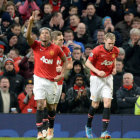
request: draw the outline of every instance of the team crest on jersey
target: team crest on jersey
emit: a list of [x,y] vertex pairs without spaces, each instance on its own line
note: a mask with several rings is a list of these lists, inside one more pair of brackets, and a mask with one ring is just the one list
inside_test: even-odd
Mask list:
[[112,58],[115,58],[116,55],[114,54],[112,54]]
[[88,56],[92,57],[93,55],[93,53],[89,53],[91,54]]
[[52,57],[54,55],[54,51],[52,50],[49,52]]

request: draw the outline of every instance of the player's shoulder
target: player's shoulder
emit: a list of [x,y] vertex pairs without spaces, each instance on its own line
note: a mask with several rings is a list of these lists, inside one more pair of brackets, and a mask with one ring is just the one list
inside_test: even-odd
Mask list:
[[114,52],[119,53],[119,48],[115,46],[114,47]]
[[68,47],[63,45],[62,48],[63,51],[65,51],[69,52],[70,51]]
[[51,47],[53,47],[55,49],[59,49],[61,48],[57,45],[53,43],[51,43]]
[[100,45],[96,46],[93,50],[95,51],[99,51],[103,49],[104,45]]

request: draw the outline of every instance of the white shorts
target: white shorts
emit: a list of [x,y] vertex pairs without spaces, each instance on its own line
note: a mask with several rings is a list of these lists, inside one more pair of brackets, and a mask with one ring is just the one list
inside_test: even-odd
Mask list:
[[58,85],[57,93],[55,103],[59,103],[60,98],[62,93],[62,85]]
[[103,98],[108,98],[112,99],[113,93],[113,76],[111,75],[107,76],[109,77],[102,78],[95,76],[91,76],[90,79],[90,89],[91,95],[90,99],[96,102],[101,100]]
[[33,90],[35,98],[34,96],[34,98],[35,100],[46,99],[48,104],[52,104],[56,103],[56,100],[58,96],[57,95],[57,91],[58,87],[57,82],[53,82],[47,79],[39,77],[35,75],[34,76],[34,86]]

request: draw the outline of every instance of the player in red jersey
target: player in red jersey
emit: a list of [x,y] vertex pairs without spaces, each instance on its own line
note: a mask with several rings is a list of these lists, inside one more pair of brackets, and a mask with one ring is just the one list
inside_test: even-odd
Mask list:
[[[49,118],[49,123],[51,126],[50,132],[53,133],[54,120],[56,112],[55,109],[55,102],[57,93],[57,89],[58,87],[57,82],[63,78],[66,65],[66,59],[65,55],[60,47],[51,43],[51,33],[50,29],[45,27],[40,29],[40,38],[39,36],[40,41],[37,41],[32,38],[31,33],[33,23],[35,16],[33,12],[33,15],[30,17],[27,32],[27,39],[28,43],[31,47],[33,50],[35,62],[34,75],[34,89],[35,100],[37,100],[37,106],[36,121],[36,125],[38,129],[38,134],[37,138],[38,140],[42,140],[43,138],[42,132],[42,127],[43,123],[42,123],[44,108],[44,103],[45,99],[47,101],[47,105]],[[63,62],[62,70],[60,75],[57,74],[56,70],[57,64],[56,66],[58,56],[60,57]]]
[[103,117],[102,121],[103,123],[103,127],[101,135],[101,138],[111,138],[111,136],[107,130],[108,124],[110,120],[110,111],[113,89],[113,78],[112,74],[116,74],[116,65],[115,63],[117,55],[118,57],[119,50],[118,48],[114,46],[115,40],[115,35],[111,33],[106,33],[104,41],[105,41],[105,45],[100,45],[94,48],[91,53],[87,61],[86,62],[86,66],[90,69],[91,73],[90,82],[90,89],[91,95],[90,100],[91,98],[92,102],[91,106],[89,110],[87,124],[85,127],[86,131],[86,136],[89,138],[93,138],[91,126],[92,124],[92,120],[94,116],[94,114],[96,110],[99,106],[100,101],[102,100],[104,104]]
[[[62,32],[58,31],[53,31],[51,34],[51,38],[54,44],[58,45],[62,49],[66,56],[67,61],[66,70],[72,69],[73,65],[71,55],[71,53],[68,47],[64,46],[63,45],[63,41],[64,43]],[[58,86],[56,99],[55,102],[55,111],[57,108],[58,102],[59,102],[62,91],[62,87],[64,78],[61,79],[61,80],[57,82]],[[50,125],[48,128],[48,122],[44,123],[44,126],[44,127],[42,132],[44,137],[46,137],[46,134],[48,138],[52,137],[51,134],[52,133],[48,133],[50,128]],[[63,64],[63,62],[59,56],[57,58],[57,64],[56,71],[59,76],[61,73],[62,68]],[[46,119],[47,122],[48,118],[49,117],[47,112],[47,108],[46,107],[44,113],[45,111],[44,122],[45,122]]]

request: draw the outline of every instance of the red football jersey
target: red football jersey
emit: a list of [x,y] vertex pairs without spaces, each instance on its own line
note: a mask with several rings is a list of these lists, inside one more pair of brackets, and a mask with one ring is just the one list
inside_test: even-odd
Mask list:
[[61,48],[58,46],[54,44],[49,45],[51,46],[46,47],[46,48],[42,46],[40,41],[36,41],[35,39],[35,41],[31,46],[31,47],[33,50],[35,62],[34,70],[34,74],[40,77],[48,79],[52,81],[54,81],[54,79],[57,75],[56,69],[57,59],[58,55],[60,58],[63,57],[65,55]]
[[[71,53],[68,47],[64,46],[61,47],[63,51],[66,56],[67,60],[68,61],[72,60],[71,55]],[[58,57],[57,60],[57,67],[58,65],[62,66],[63,64],[63,63],[60,57]],[[59,82],[58,80],[58,85],[62,85],[63,83],[64,78],[62,78]],[[59,72],[58,74],[60,74]]]
[[[98,46],[92,50],[91,54],[89,56],[89,58],[88,58],[94,67],[101,71],[101,70],[105,72],[106,73],[106,77],[110,75],[110,73],[111,75],[114,67],[114,61],[118,55],[119,54],[119,50],[118,48],[114,46],[112,50],[111,51],[107,51],[104,47],[104,45],[100,45]],[[91,75],[98,75],[92,71],[90,71]]]

